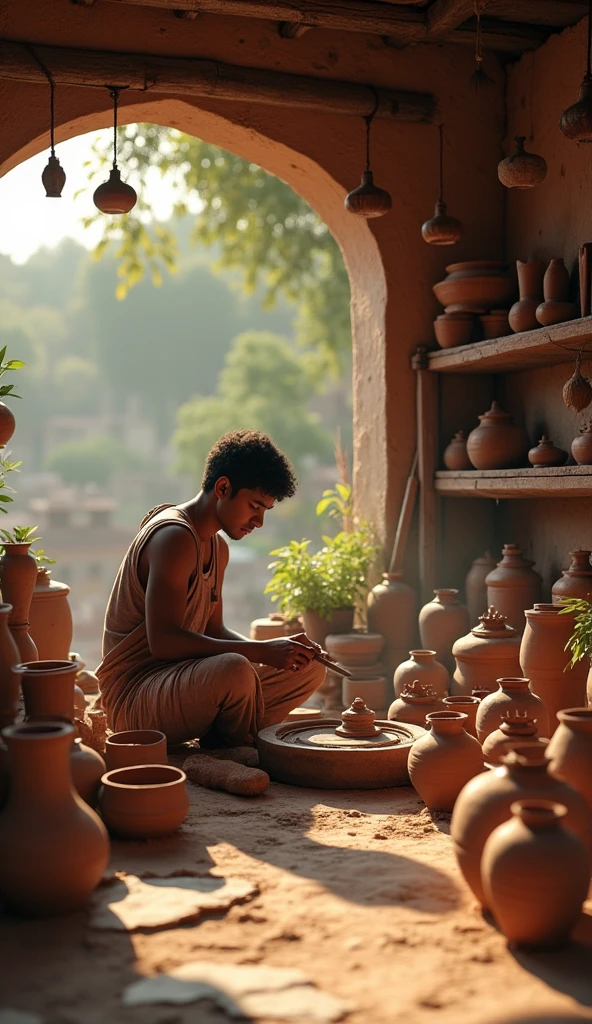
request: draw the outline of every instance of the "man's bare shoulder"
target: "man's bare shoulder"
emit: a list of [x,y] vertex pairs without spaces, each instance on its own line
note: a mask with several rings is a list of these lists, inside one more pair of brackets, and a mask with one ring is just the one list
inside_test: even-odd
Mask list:
[[168,559],[179,559],[190,558],[194,563],[196,550],[196,541],[191,529],[180,523],[172,523],[168,522],[157,529],[147,540],[143,548],[150,561],[164,557]]

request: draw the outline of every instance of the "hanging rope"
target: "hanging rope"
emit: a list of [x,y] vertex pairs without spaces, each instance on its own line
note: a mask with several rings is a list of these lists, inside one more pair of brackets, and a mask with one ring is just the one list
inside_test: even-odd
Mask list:
[[41,68],[49,83],[50,87],[50,148],[51,156],[55,156],[54,134],[55,114],[55,82],[48,68],[35,51],[29,44],[25,44],[26,49]]
[[475,53],[476,69],[472,75],[470,80],[474,90],[478,93],[482,91],[489,85],[493,83],[493,79],[486,73],[483,67],[483,56],[481,16],[488,0],[486,0],[479,6],[478,0],[474,0],[474,12],[477,20],[476,49]]
[[370,127],[379,107],[379,95],[376,89],[372,86],[368,86],[374,96],[374,106],[370,114],[364,116],[364,120],[366,125],[366,172],[370,171]]

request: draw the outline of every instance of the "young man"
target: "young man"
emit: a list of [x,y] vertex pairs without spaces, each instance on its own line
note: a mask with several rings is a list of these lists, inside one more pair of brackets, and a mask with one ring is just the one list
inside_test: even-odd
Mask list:
[[162,730],[172,744],[199,737],[201,746],[212,748],[253,742],[259,729],[278,722],[319,687],[326,671],[313,657],[319,649],[304,634],[260,642],[251,641],[226,627],[223,620],[222,585],[230,550],[220,531],[237,541],[263,525],[265,513],[277,502],[295,494],[295,478],[289,462],[268,436],[252,430],[239,430],[222,436],[208,454],[200,493],[182,505],[157,507],[147,514],[119,569],[107,607],[103,638],[103,660],[97,671],[109,726],[115,730],[156,728]]

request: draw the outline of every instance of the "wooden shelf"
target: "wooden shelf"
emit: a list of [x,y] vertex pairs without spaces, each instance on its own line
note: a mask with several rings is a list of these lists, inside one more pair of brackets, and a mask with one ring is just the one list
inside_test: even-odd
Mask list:
[[574,355],[558,347],[553,341],[578,349],[588,338],[592,340],[592,317],[586,317],[553,326],[453,348],[427,352],[428,370],[444,373],[497,373],[515,371],[573,361]]
[[508,498],[573,497],[592,497],[592,466],[579,466],[481,471],[436,471],[434,483],[435,491],[440,495],[454,497]]

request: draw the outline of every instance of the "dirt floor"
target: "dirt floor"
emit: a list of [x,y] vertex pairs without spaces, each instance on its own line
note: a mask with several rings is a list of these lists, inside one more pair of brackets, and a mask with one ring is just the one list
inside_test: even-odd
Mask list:
[[[0,1022],[59,1024],[122,1022],[133,1024],[224,1024],[230,1017],[211,1000],[185,1005],[122,1006],[122,991],[141,977],[167,972],[191,961],[301,969],[320,990],[342,1000],[349,1008],[341,1018],[348,1024],[484,1022],[592,1019],[592,900],[576,929],[574,944],[559,953],[512,953],[492,924],[483,918],[457,869],[449,837],[449,815],[430,815],[411,788],[356,793],[315,791],[273,784],[264,796],[251,800],[190,786],[191,805],[188,819],[174,838],[144,843],[114,842],[111,869],[120,873],[168,875],[185,872],[241,877],[256,885],[256,894],[242,903],[193,923],[152,932],[102,932],[89,928],[86,913],[36,923],[0,917],[0,1007],[32,1012],[39,1017],[0,1015]],[[251,1020],[274,1021],[274,1016],[250,1016]],[[296,1018],[309,1024],[313,1016]]]

